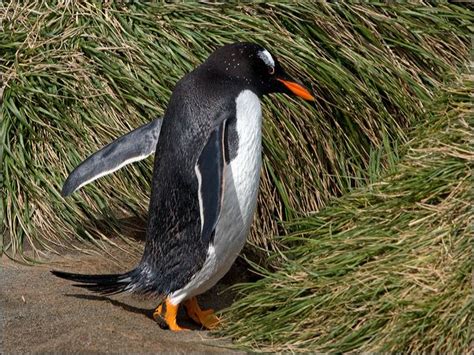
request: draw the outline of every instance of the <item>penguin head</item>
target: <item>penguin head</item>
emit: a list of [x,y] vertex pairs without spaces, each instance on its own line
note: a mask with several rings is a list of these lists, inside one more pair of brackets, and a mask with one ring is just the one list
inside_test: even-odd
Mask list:
[[249,89],[261,96],[273,93],[284,93],[297,96],[305,100],[314,101],[314,98],[306,88],[288,75],[280,64],[277,58],[262,46],[252,43],[240,42],[221,47],[211,54],[206,63],[220,74],[228,77],[243,89]]

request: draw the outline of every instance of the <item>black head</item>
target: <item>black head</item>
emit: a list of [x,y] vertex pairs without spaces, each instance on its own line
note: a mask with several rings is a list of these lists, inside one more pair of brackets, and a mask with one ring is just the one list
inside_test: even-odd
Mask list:
[[314,98],[307,89],[290,77],[284,70],[276,57],[260,45],[242,42],[223,46],[212,53],[203,65],[216,72],[227,77],[244,88],[250,89],[259,95],[263,95],[273,93],[285,93],[298,96],[306,100],[314,101]]

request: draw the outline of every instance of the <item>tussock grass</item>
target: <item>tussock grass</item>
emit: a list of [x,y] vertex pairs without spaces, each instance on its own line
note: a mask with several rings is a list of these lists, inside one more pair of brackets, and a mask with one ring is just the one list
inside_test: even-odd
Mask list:
[[432,111],[412,133],[410,141],[400,149],[403,156],[391,173],[377,181],[334,200],[320,212],[289,224],[290,234],[282,238],[282,244],[288,247],[278,257],[283,260],[273,273],[257,267],[263,278],[254,283],[238,286],[241,297],[228,312],[225,334],[230,335],[240,344],[253,350],[274,351],[393,351],[459,353],[468,352],[472,336],[472,294],[471,281],[472,259],[472,192],[471,169],[474,158],[472,147],[474,133],[472,129],[474,106],[472,101],[473,77],[466,77],[449,89],[437,100]]
[[69,172],[91,153],[126,132],[163,114],[173,85],[221,44],[244,40],[258,42],[277,54],[288,70],[314,90],[318,102],[315,107],[281,95],[264,100],[264,164],[258,210],[247,253],[263,277],[257,283],[240,286],[241,299],[227,312],[224,333],[242,346],[255,350],[327,351],[372,350],[465,351],[470,338],[469,327],[472,305],[468,274],[471,269],[469,175],[472,104],[472,83],[459,75],[467,72],[473,15],[470,7],[453,4],[355,4],[310,2],[221,5],[191,3],[159,5],[35,1],[0,3],[0,88],[2,104],[0,128],[1,250],[14,257],[31,248],[38,254],[65,246],[83,249],[114,244],[110,236],[129,237],[121,218],[132,216],[145,220],[151,175],[151,158],[88,186],[65,201],[58,193]]
[[282,96],[266,100],[264,132],[264,170],[256,222],[250,239],[257,248],[248,249],[258,255],[274,246],[273,234],[285,234],[285,222],[306,213],[319,210],[331,198],[373,180],[373,171],[383,171],[388,163],[382,159],[375,165],[371,156],[373,148],[406,142],[406,128],[417,122],[440,85],[466,63],[471,12],[465,7],[445,4],[434,6],[423,4],[385,5],[310,3],[219,5],[190,3],[161,5],[116,5],[109,3],[28,1],[1,4],[0,65],[3,93],[1,139],[3,239],[1,250],[14,254],[29,246],[37,251],[69,244],[71,240],[91,241],[99,246],[110,235],[124,236],[118,217],[133,215],[145,220],[152,160],[133,166],[89,186],[69,199],[63,200],[59,194],[61,186],[70,171],[86,157],[115,138],[163,113],[172,88],[178,79],[205,59],[213,49],[222,44],[242,40],[257,41],[275,52],[290,71],[313,88],[318,99],[316,107]]

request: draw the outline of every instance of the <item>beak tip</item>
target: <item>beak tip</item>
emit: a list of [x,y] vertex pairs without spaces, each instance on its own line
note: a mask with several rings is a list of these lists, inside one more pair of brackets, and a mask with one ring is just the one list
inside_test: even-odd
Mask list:
[[310,91],[300,84],[293,81],[288,81],[280,79],[278,79],[280,82],[284,84],[286,88],[290,90],[293,94],[307,101],[311,101],[314,102],[315,100],[314,96],[309,92]]
[[305,98],[305,100],[310,102],[314,102],[316,101],[315,97],[311,94],[310,93],[308,98]]

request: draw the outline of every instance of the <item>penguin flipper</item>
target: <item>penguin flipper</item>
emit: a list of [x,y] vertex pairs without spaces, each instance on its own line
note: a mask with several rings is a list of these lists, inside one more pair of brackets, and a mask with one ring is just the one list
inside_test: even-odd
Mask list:
[[61,194],[65,197],[71,194],[80,188],[101,177],[109,174],[119,169],[128,164],[142,160],[155,152],[156,146],[160,133],[162,122],[162,118],[157,118],[151,122],[140,127],[120,137],[90,156],[74,169],[68,177],[64,184]]
[[225,163],[226,142],[225,138],[226,120],[224,120],[211,134],[198,159],[195,170],[199,185],[198,190],[201,224],[201,233],[202,239],[206,242],[210,241],[217,223],[220,214],[223,198],[225,170],[226,162]]

